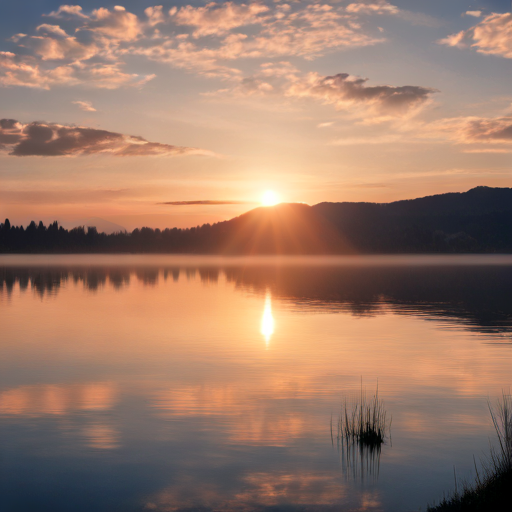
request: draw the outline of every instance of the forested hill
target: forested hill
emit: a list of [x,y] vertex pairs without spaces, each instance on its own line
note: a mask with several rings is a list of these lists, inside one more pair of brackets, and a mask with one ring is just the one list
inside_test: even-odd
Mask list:
[[450,193],[384,204],[366,203],[320,203],[312,208],[346,237],[358,252],[512,252],[512,188],[503,188],[478,187],[463,193]]
[[27,228],[11,226],[7,219],[0,227],[0,253],[85,253],[90,252],[240,254],[329,254],[374,253],[448,253],[453,252],[512,253],[512,188],[500,188],[478,187],[464,193],[452,193],[384,204],[368,203],[321,203],[311,207],[304,204],[283,204],[273,207],[257,208],[229,221],[187,229],[137,229],[130,233],[104,234],[91,227],[66,230],[54,223],[47,227],[33,222]]

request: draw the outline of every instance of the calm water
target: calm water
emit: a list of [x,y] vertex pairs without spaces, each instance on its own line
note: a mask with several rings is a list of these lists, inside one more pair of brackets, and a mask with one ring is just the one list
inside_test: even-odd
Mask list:
[[[474,477],[473,455],[484,456],[494,435],[486,404],[512,385],[512,257],[399,257],[299,259],[239,259],[114,256],[4,256],[0,258],[0,508],[2,512],[234,510],[417,511],[454,488],[454,465],[459,479]],[[356,452],[349,461],[331,437],[331,417],[335,428],[342,402],[354,403],[362,381],[370,395],[377,388],[392,421],[391,432],[378,458],[369,459]]]

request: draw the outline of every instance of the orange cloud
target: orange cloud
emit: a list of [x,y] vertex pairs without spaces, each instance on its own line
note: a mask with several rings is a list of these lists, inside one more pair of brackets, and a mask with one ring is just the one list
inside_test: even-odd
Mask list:
[[47,15],[48,17],[61,18],[65,17],[65,15],[71,16],[75,16],[83,18],[89,18],[82,13],[82,7],[77,5],[61,5],[57,11],[53,11]]
[[399,14],[399,9],[385,0],[381,0],[371,3],[352,3],[347,6],[346,11],[350,13],[356,13],[379,14]]
[[29,36],[17,37],[16,42],[22,47],[29,48],[44,61],[51,60],[73,60],[75,61],[86,60],[98,54],[100,50],[98,46],[94,43],[84,44],[78,41],[76,37],[70,36],[61,28],[57,25],[41,24],[36,29],[37,36]]
[[442,136],[461,144],[512,144],[512,116],[505,116],[496,118],[464,117],[444,119],[430,124],[427,129],[429,134]]
[[145,8],[145,17],[141,18],[119,6],[109,9],[101,7],[85,14],[80,6],[63,5],[46,16],[61,20],[63,25],[47,23],[40,24],[32,35],[19,34],[10,39],[19,46],[14,52],[0,52],[0,85],[36,87],[48,89],[56,85],[72,86],[86,83],[91,86],[111,89],[129,85],[142,85],[155,76],[125,73],[122,69],[127,55],[140,55],[154,61],[163,62],[207,76],[238,80],[242,72],[225,62],[251,58],[278,58],[296,56],[311,60],[331,51],[374,45],[384,40],[378,31],[367,27],[363,24],[365,14],[395,14],[398,8],[383,0],[370,3],[352,3],[347,8],[325,4],[284,4],[265,5],[259,2],[243,4],[213,2],[201,7],[185,6],[164,12],[162,5]]
[[93,107],[91,102],[87,101],[86,101],[76,100],[78,101],[73,101],[72,103],[77,105],[81,110],[88,112],[97,112],[96,108]]
[[31,57],[19,56],[11,52],[0,52],[0,86],[19,86],[45,89],[47,90],[56,85],[62,85],[73,86],[83,84],[99,88],[114,89],[123,86],[142,86],[156,75],[149,75],[143,76],[135,74],[129,74],[122,71],[118,63],[103,63],[85,64],[78,62],[62,65],[48,69]]
[[444,143],[449,142],[462,146],[461,152],[475,154],[491,154],[505,154],[512,153],[512,117],[508,116],[492,118],[473,117],[463,117],[443,119],[423,125],[417,126],[416,134],[417,140],[436,140]]
[[176,146],[154,142],[150,142],[138,136],[133,136],[86,127],[68,126],[52,123],[35,122],[24,124],[12,119],[0,119],[0,149],[9,151],[9,155],[20,156],[71,156],[97,154],[109,154],[117,156],[166,156],[200,154],[213,154],[206,151],[194,148]]
[[94,87],[112,89],[127,85],[143,85],[155,75],[139,75],[122,71],[121,67],[123,63],[120,58],[121,45],[129,41],[134,41],[142,35],[143,25],[135,15],[118,6],[110,11],[104,8],[96,9],[88,16],[82,13],[81,7],[64,5],[47,16],[57,18],[66,18],[74,35],[71,35],[59,25],[45,23],[38,26],[34,35],[19,34],[10,39],[22,49],[18,52],[0,52],[0,86],[21,86],[48,89],[55,85],[75,86],[85,83]]
[[146,8],[144,12],[148,18],[148,22],[150,26],[154,26],[165,21],[165,17],[163,11],[163,6],[155,6]]
[[201,205],[205,206],[228,205],[234,205],[251,204],[255,204],[247,201],[229,200],[193,200],[191,201],[181,201],[161,202],[156,204],[163,205],[180,206]]
[[174,7],[171,11],[177,25],[184,25],[194,27],[193,37],[199,37],[210,35],[222,35],[234,28],[247,25],[261,23],[265,20],[260,15],[269,11],[268,7],[260,3],[240,4],[236,4],[232,2],[226,2],[222,4],[218,4],[214,2],[210,2],[205,7],[193,7],[189,5],[182,7],[177,11]]
[[137,39],[142,33],[142,26],[135,14],[129,12],[123,7],[119,6],[115,6],[112,12],[105,8],[100,8],[93,11],[91,16],[88,21],[81,30],[88,30],[117,42],[122,41],[129,41]]
[[[272,12],[258,18],[259,28],[248,33],[225,33],[237,23],[243,24],[243,18],[248,22],[249,13],[259,12],[261,5],[257,4],[251,9],[245,5],[245,16],[234,17],[233,7],[216,7],[212,6],[197,9],[189,8],[175,12],[174,19],[182,13],[188,13],[182,17],[196,28],[193,34],[194,42],[190,41],[187,33],[175,36],[161,37],[157,44],[131,46],[126,52],[145,56],[151,60],[168,63],[176,67],[190,70],[208,76],[213,76],[228,79],[239,79],[242,72],[224,63],[244,58],[281,58],[285,56],[298,56],[310,59],[321,56],[329,51],[373,45],[383,41],[381,36],[376,37],[366,33],[361,26],[350,16],[341,14],[329,5],[310,5],[293,11],[288,4],[275,6]],[[201,38],[208,34],[211,38],[206,41]],[[212,22],[214,12],[218,23]]]
[[512,58],[512,14],[508,13],[500,14],[494,13],[487,16],[476,25],[467,30],[449,36],[439,41],[440,44],[461,48],[475,48],[479,53],[497,55],[506,58]]

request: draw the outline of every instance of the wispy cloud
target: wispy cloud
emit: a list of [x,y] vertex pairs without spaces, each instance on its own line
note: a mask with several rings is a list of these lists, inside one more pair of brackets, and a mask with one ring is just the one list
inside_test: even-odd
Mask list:
[[87,101],[82,101],[79,100],[71,102],[76,105],[82,110],[88,112],[95,112],[98,110],[97,109],[93,107],[91,102]]
[[34,59],[17,55],[11,52],[0,52],[0,86],[18,86],[34,88],[49,89],[56,85],[73,86],[84,84],[94,87],[108,89],[114,89],[124,86],[142,86],[156,75],[144,75],[132,74],[123,72],[119,63],[94,63],[84,64],[79,61],[47,68]]
[[449,36],[439,41],[440,44],[461,48],[475,48],[479,53],[495,55],[507,58],[512,58],[512,14],[509,13],[501,14],[494,13],[487,16],[476,25],[467,30]]
[[403,136],[399,134],[388,134],[386,135],[379,135],[368,137],[345,137],[339,138],[331,142],[332,145],[340,146],[377,145],[384,144],[403,143]]
[[98,154],[108,154],[118,156],[164,156],[187,155],[213,155],[213,153],[195,148],[178,146],[148,141],[141,137],[85,127],[69,126],[53,123],[35,122],[24,124],[12,119],[0,119],[0,150],[5,151],[14,156],[72,156]]
[[[311,60],[328,52],[377,44],[384,41],[381,34],[364,28],[357,20],[357,16],[344,13],[328,5],[291,6],[285,3],[263,8],[260,4],[243,5],[236,8],[231,4],[212,4],[199,8],[186,7],[172,13],[173,22],[188,23],[193,29],[191,34],[187,32],[171,36],[159,36],[153,44],[133,45],[127,51],[144,56],[151,60],[167,63],[175,67],[182,68],[207,76],[239,80],[242,72],[234,67],[234,62],[240,59],[279,58],[294,56]],[[252,25],[246,30],[246,25]]]
[[36,27],[34,35],[18,34],[10,39],[18,46],[13,52],[0,52],[0,86],[20,86],[49,89],[56,85],[76,86],[82,84],[100,88],[114,89],[123,86],[143,85],[155,75],[142,75],[127,72],[123,70],[124,63],[121,57],[121,52],[124,46],[141,38],[145,25],[134,15],[118,5],[111,10],[103,8],[95,9],[89,14],[85,14],[80,6],[63,5],[56,11],[51,12],[47,17],[62,20],[60,24],[44,23]]
[[84,15],[82,11],[82,7],[77,5],[61,5],[59,9],[48,14],[45,16],[57,18],[62,18],[68,16],[75,16],[83,18],[88,18],[88,16]]
[[324,122],[317,124],[317,128],[326,128],[331,127],[335,124],[334,121],[327,121],[329,122]]
[[368,79],[353,76],[346,73],[342,73],[332,76],[322,76],[317,73],[310,73],[304,77],[295,81],[288,88],[286,92],[287,96],[298,98],[311,98],[319,100],[324,103],[334,105],[337,109],[344,110],[364,109],[362,117],[366,116],[368,121],[378,121],[396,117],[411,115],[426,104],[437,90],[430,88],[418,86],[399,86],[381,85],[371,86],[367,85]]
[[346,8],[347,13],[355,13],[378,14],[398,14],[399,10],[397,6],[391,4],[385,0],[379,0],[367,3],[363,2],[351,3]]
[[190,5],[184,6],[179,9],[175,8],[171,9],[170,14],[177,25],[191,26],[194,30],[193,35],[196,38],[209,35],[222,35],[228,32],[232,29],[244,26],[264,23],[267,20],[261,15],[269,11],[269,7],[260,3],[240,4],[236,4],[232,2],[226,2],[222,4],[212,2],[202,7],[194,7]]
[[336,5],[316,3],[273,3],[251,2],[238,4],[233,2],[211,3],[198,7],[188,5],[167,10],[160,6],[147,7],[140,17],[119,6],[108,9],[102,7],[86,12],[78,5],[64,5],[46,15],[47,22],[36,27],[32,34],[15,34],[10,41],[16,45],[10,52],[0,52],[0,85],[35,87],[48,89],[56,85],[73,86],[83,84],[96,87],[113,89],[124,86],[143,85],[155,75],[131,73],[125,70],[127,55],[138,55],[205,75],[237,80],[242,74],[232,63],[240,59],[299,57],[310,60],[335,51],[374,45],[385,41],[378,28],[366,22],[369,15],[394,15],[402,11],[385,0],[376,0],[372,2],[358,2],[347,5]]
[[435,136],[442,136],[461,144],[508,144],[512,145],[512,117],[508,116],[503,117],[489,118],[476,117],[461,117],[444,119],[430,123],[427,127],[427,132]]
[[[406,117],[412,117],[430,103],[437,89],[417,86],[368,85],[369,79],[342,73],[331,76],[323,76],[314,72],[303,75],[289,62],[283,61],[278,63],[263,63],[256,74],[242,78],[233,87],[221,89],[208,95],[226,96],[278,96],[293,99],[310,99],[334,106],[337,110],[345,111],[369,124]],[[318,127],[326,127],[330,124],[324,124]]]
[[247,201],[227,200],[193,200],[189,201],[180,201],[160,202],[155,204],[161,205],[180,206],[204,205],[208,206],[227,205],[242,205],[257,204],[254,202]]
[[393,133],[377,134],[371,137],[351,137],[339,138],[331,143],[335,145],[348,145],[389,144],[395,143],[406,144],[433,143],[450,144],[460,149],[464,153],[512,153],[512,118],[509,114],[501,117],[488,118],[472,116],[464,116],[452,118],[445,118],[425,123],[416,121],[406,123]]

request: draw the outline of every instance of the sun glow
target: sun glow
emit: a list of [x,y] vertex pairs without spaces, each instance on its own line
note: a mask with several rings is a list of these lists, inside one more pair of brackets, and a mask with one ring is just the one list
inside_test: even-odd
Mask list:
[[262,205],[267,207],[269,206],[273,206],[279,203],[279,197],[276,192],[275,192],[271,190],[267,190],[263,195],[262,198],[262,202],[261,200]]
[[271,338],[274,332],[274,319],[272,314],[271,297],[270,291],[266,293],[265,303],[264,310],[261,322],[261,328],[260,333],[264,336],[267,349]]

